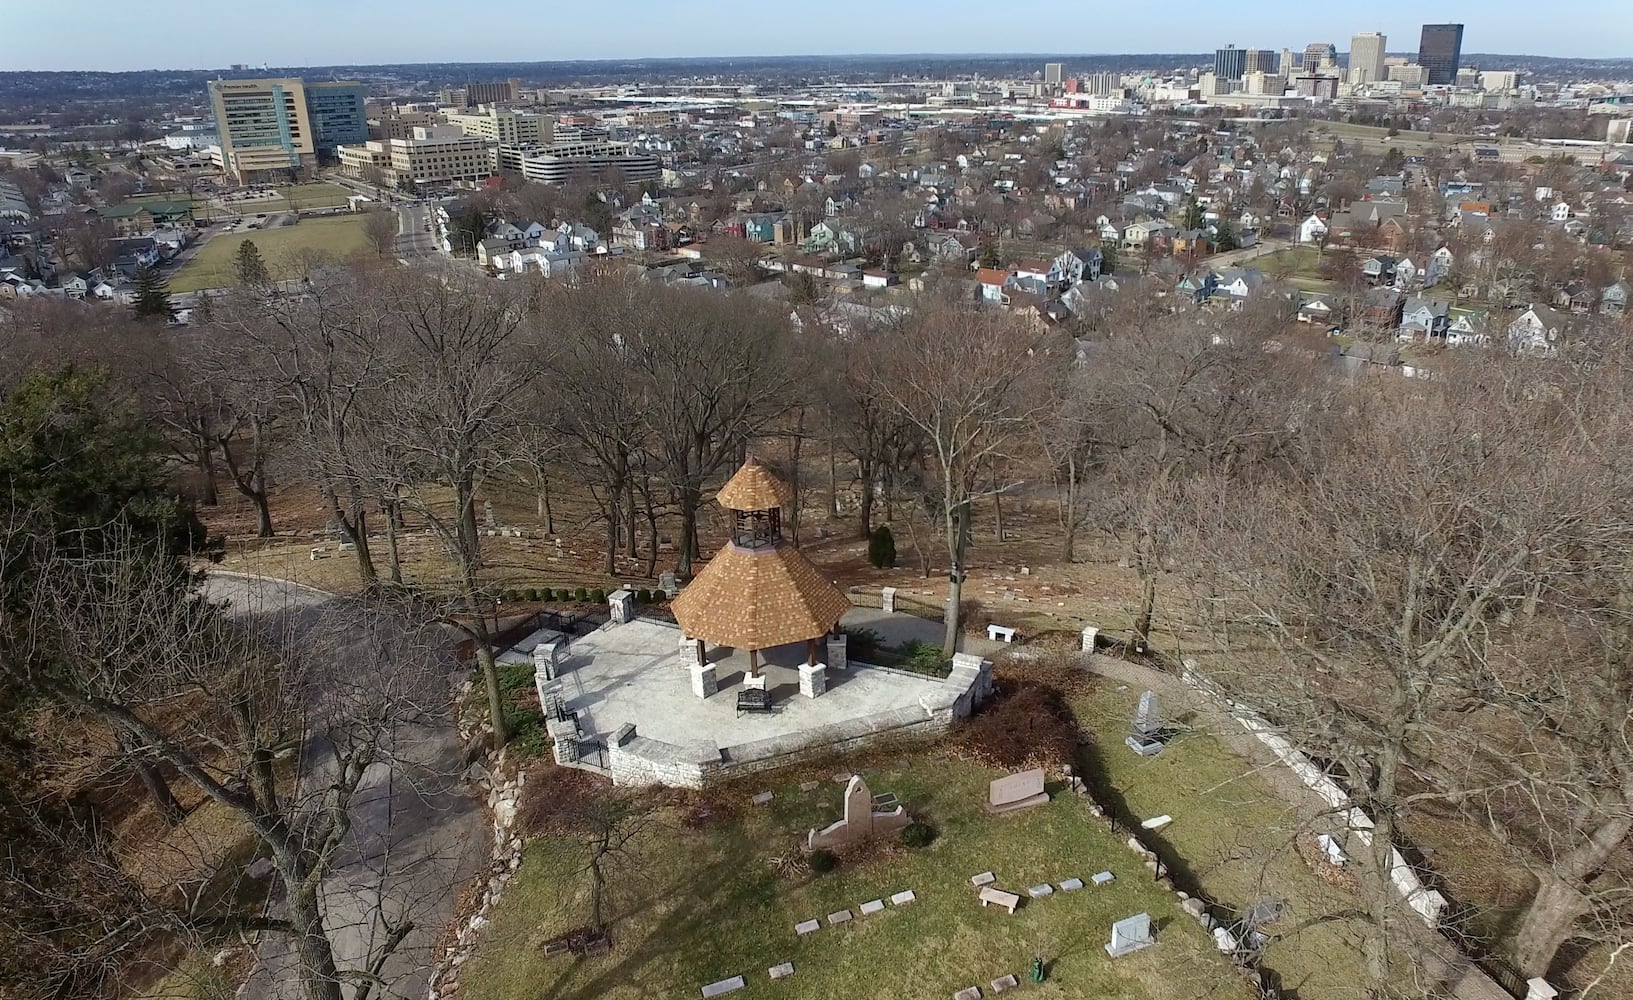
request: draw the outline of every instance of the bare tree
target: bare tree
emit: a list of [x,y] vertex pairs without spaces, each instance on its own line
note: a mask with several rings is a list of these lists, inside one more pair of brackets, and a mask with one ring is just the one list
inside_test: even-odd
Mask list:
[[365,212],[363,223],[364,235],[379,257],[386,257],[391,255],[395,247],[399,229],[398,212],[388,208],[377,208]]

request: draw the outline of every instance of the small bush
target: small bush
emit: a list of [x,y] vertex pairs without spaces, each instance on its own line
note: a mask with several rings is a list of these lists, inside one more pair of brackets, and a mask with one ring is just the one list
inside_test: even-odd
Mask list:
[[590,601],[597,604],[601,604],[606,602],[606,592],[599,588],[592,591],[589,596]]
[[848,628],[842,630],[847,637],[847,658],[872,663],[872,659],[883,646],[883,636],[875,630],[862,627]]
[[636,596],[637,601],[641,604],[650,604],[653,600],[653,592],[649,589],[644,588],[637,591]]
[[816,874],[825,874],[833,871],[837,863],[835,855],[831,851],[819,849],[811,853],[807,860],[811,871]]
[[896,565],[897,555],[893,534],[887,525],[878,525],[870,534],[868,539],[867,556],[869,563],[874,567],[880,569],[892,568]]
[[913,822],[903,829],[902,840],[908,847],[917,848],[927,847],[935,838],[935,830],[925,823]]
[[897,647],[904,659],[902,669],[930,675],[944,675],[948,658],[944,656],[940,647],[921,640],[911,640]]
[[525,592],[525,597],[528,602],[535,602],[541,600],[540,591],[538,588],[528,588]]
[[573,595],[574,599],[581,602],[588,600],[588,593],[585,587],[579,587],[574,590]]

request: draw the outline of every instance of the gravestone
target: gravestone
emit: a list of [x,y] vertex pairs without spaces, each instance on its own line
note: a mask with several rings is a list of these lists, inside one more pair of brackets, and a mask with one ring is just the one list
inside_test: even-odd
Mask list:
[[1114,874],[1108,871],[1103,871],[1091,876],[1092,883],[1096,886],[1103,886],[1115,880]]
[[491,501],[484,501],[483,507],[484,517],[484,526],[488,529],[496,529],[497,525],[496,517],[494,511]]
[[795,927],[797,935],[803,936],[814,932],[820,929],[821,925],[818,920],[813,919],[797,923]]
[[911,890],[906,890],[893,894],[890,898],[891,905],[899,906],[916,901],[916,894]]
[[1000,993],[1008,990],[1017,988],[1019,984],[1016,976],[1012,974],[1008,974],[991,982],[991,986],[994,993]]
[[992,871],[983,872],[971,877],[970,881],[972,886],[979,887],[990,885],[996,882],[996,876]]
[[1099,629],[1094,626],[1085,626],[1081,632],[1081,651],[1094,653],[1096,647],[1097,638]]
[[1117,921],[1112,927],[1110,940],[1104,947],[1109,956],[1115,958],[1146,948],[1155,943],[1149,914],[1142,913]]
[[964,989],[960,990],[953,995],[953,1000],[981,1000],[981,992],[977,986],[972,986]]
[[1001,814],[1047,803],[1049,799],[1044,783],[1044,770],[1032,769],[992,781],[989,785],[989,800],[986,806],[988,813]]
[[620,588],[608,596],[611,621],[616,624],[624,624],[633,620],[635,616],[635,594],[628,589]]
[[844,671],[848,669],[848,636],[842,632],[836,635],[829,635],[826,643],[828,666],[837,671]]
[[881,600],[881,610],[885,613],[894,613],[895,609],[895,604],[896,588],[892,587],[886,587],[882,589]]
[[827,918],[830,926],[842,923],[850,922],[853,918],[852,912],[848,909],[844,909],[834,913],[830,913]]
[[744,988],[746,984],[743,976],[739,975],[721,981],[704,986],[701,991],[704,998],[712,998],[736,991]]
[[791,976],[795,971],[792,963],[785,962],[768,969],[768,974],[771,979],[778,980]]
[[671,571],[665,571],[659,575],[659,585],[667,598],[672,599],[678,594],[680,590],[675,573]]
[[1165,747],[1166,743],[1163,737],[1163,727],[1156,693],[1148,690],[1141,694],[1133,719],[1130,735],[1125,738],[1125,744],[1137,754],[1144,756],[1158,755]]
[[1059,886],[1062,891],[1069,892],[1078,890],[1083,888],[1084,884],[1082,880],[1074,877],[1061,882]]
[[884,910],[885,906],[883,901],[877,899],[865,902],[860,907],[860,911],[863,916],[867,916],[875,914]]
[[897,805],[894,810],[877,812],[873,808],[873,795],[861,775],[853,775],[847,782],[842,819],[819,830],[813,828],[808,831],[807,850],[828,849],[842,847],[876,836],[895,834],[908,825],[910,820],[903,806]]
[[1038,885],[1028,888],[1028,894],[1033,898],[1041,898],[1053,894],[1054,890],[1053,886],[1047,883]]

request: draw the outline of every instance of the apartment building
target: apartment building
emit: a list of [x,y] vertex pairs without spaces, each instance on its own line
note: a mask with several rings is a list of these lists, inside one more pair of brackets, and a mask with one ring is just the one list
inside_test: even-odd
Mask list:
[[448,186],[478,183],[494,175],[497,168],[495,154],[498,145],[490,139],[467,135],[454,126],[415,127],[411,136],[406,138],[367,141],[360,145],[339,147],[342,172],[353,177],[368,178],[377,170],[386,186],[401,186],[407,180],[420,187]]
[[445,112],[447,124],[457,127],[466,134],[490,140],[498,144],[520,146],[547,146],[552,143],[554,122],[550,116],[493,105],[486,105],[477,109]]

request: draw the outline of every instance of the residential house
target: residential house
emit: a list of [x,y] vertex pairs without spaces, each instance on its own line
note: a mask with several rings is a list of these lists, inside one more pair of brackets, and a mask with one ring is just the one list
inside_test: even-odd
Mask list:
[[1310,214],[1298,227],[1298,242],[1302,244],[1317,243],[1323,242],[1329,231],[1329,227],[1326,221],[1316,214]]
[[1604,315],[1620,315],[1627,311],[1630,296],[1633,292],[1633,287],[1626,279],[1619,279],[1601,290],[1599,312]]
[[1455,256],[1447,246],[1441,246],[1430,255],[1424,271],[1424,284],[1426,288],[1435,286],[1450,273],[1455,263]]
[[1363,304],[1362,322],[1366,325],[1379,330],[1395,330],[1399,327],[1404,304],[1404,300],[1399,291],[1391,287],[1386,286],[1370,289],[1366,294]]
[[1247,300],[1265,285],[1264,275],[1257,268],[1225,268],[1214,274],[1214,287],[1210,295],[1211,299],[1223,302],[1232,309],[1240,309]]
[[1375,284],[1389,283],[1393,281],[1396,269],[1396,261],[1391,255],[1374,255],[1362,263],[1362,271],[1367,280]]
[[979,292],[982,301],[992,304],[1003,304],[1007,298],[1004,292],[1005,286],[1009,278],[1008,272],[1000,269],[990,268],[980,268],[975,273],[975,279],[979,285]]
[[1452,311],[1446,334],[1446,343],[1450,346],[1487,346],[1491,343],[1490,330],[1490,316],[1481,310],[1459,309]]
[[1396,262],[1393,275],[1393,283],[1395,287],[1404,291],[1414,288],[1420,274],[1418,267],[1410,258],[1404,258]]
[[1510,349],[1552,353],[1556,348],[1562,333],[1567,327],[1566,317],[1547,306],[1533,305],[1508,324],[1504,331]]
[[1403,341],[1435,339],[1445,337],[1450,323],[1450,306],[1448,301],[1413,295],[1404,302],[1401,322],[1398,331],[1398,338]]
[[1300,293],[1300,300],[1296,315],[1298,321],[1312,324],[1324,329],[1335,329],[1341,327],[1343,318],[1334,298],[1327,294],[1304,291]]
[[86,272],[74,272],[60,282],[60,287],[63,293],[70,298],[83,299],[90,295],[92,288],[103,282],[103,274],[98,270],[94,269]]
[[945,234],[931,237],[929,241],[929,250],[935,256],[945,260],[961,262],[967,264],[975,260],[979,250],[980,240],[976,234],[965,231],[952,231]]
[[1195,303],[1205,302],[1212,296],[1217,285],[1218,276],[1207,268],[1183,274],[1174,285],[1175,293]]
[[1563,224],[1572,218],[1573,214],[1571,207],[1566,201],[1555,201],[1549,208],[1548,220],[1555,223]]
[[1143,247],[1154,241],[1160,242],[1178,232],[1177,228],[1160,221],[1146,221],[1133,223],[1123,231],[1123,243],[1129,247]]
[[128,202],[97,209],[96,214],[110,225],[118,236],[130,236],[143,234],[159,226],[194,228],[193,205],[190,200],[170,201],[153,200],[141,202]]
[[1097,248],[1079,248],[1068,250],[1055,259],[1055,265],[1061,273],[1063,283],[1067,288],[1082,281],[1094,281],[1099,279],[1104,261],[1103,252]]

